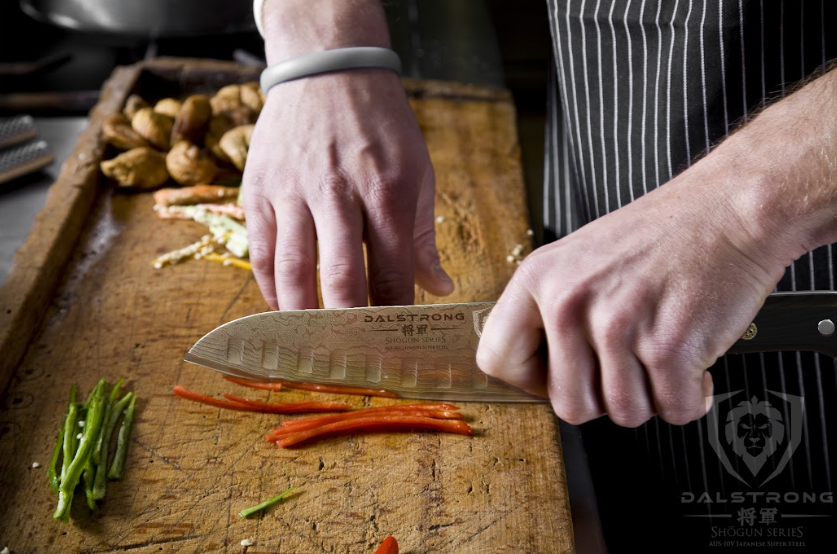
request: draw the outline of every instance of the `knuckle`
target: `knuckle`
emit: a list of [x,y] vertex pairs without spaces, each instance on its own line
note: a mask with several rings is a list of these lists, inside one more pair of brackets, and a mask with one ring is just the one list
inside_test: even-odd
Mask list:
[[679,425],[681,426],[689,423],[697,418],[692,414],[681,409],[671,409],[667,410],[661,410],[658,412],[661,418],[668,423],[674,425]]
[[594,419],[599,415],[596,411],[591,409],[580,402],[568,399],[551,397],[551,401],[553,410],[557,416],[568,423],[575,425],[580,425]]
[[694,401],[682,393],[674,392],[658,396],[657,405],[657,410],[659,417],[668,423],[675,425],[684,425],[698,419],[703,415],[700,411],[700,402]]
[[351,196],[349,189],[349,185],[346,179],[338,175],[330,174],[319,178],[315,187],[316,195],[322,202],[330,203],[336,201],[341,202]]
[[411,193],[410,187],[404,187],[404,180],[390,177],[379,177],[370,181],[368,188],[368,197],[372,204],[381,208],[390,208],[395,209],[416,204],[415,194]]
[[605,391],[605,400],[608,415],[613,422],[623,427],[628,427],[632,428],[637,427],[647,421],[653,414],[647,407],[645,403],[634,394],[626,390],[611,390]]
[[611,420],[619,426],[629,428],[636,428],[648,421],[653,414],[646,411],[637,412],[625,411],[609,411],[608,414]]
[[320,277],[323,288],[334,291],[350,291],[356,289],[360,284],[360,275],[354,266],[350,263],[337,261],[320,267]]
[[659,371],[666,372],[677,371],[683,369],[689,365],[689,360],[692,359],[691,349],[687,346],[685,341],[672,337],[667,337],[653,342],[643,349],[641,356],[641,361],[649,371]]
[[272,273],[273,269],[272,250],[265,241],[257,240],[253,236],[248,246],[250,263],[255,273]]
[[635,324],[635,314],[627,310],[618,309],[605,312],[599,312],[594,314],[591,321],[592,325],[592,332],[602,339],[603,344],[610,348],[619,348],[627,345],[629,335]]
[[581,307],[581,300],[570,292],[559,292],[546,301],[544,313],[545,322],[553,328],[555,332],[561,334],[568,333],[577,333],[580,327],[580,319],[583,314]]
[[548,388],[550,400],[554,412],[562,419],[570,424],[577,425],[593,420],[601,415],[599,404],[592,391],[588,390],[569,389],[557,386],[554,378],[550,378]]
[[414,294],[414,286],[412,278],[404,269],[390,268],[377,272],[374,276],[370,287],[373,293],[378,297],[385,300],[393,300],[402,299],[410,297]]
[[515,271],[512,280],[523,284],[529,286],[533,285],[543,278],[544,273],[538,259],[535,257],[535,251],[524,259],[523,260]]
[[305,286],[311,278],[310,272],[313,265],[311,261],[302,256],[293,256],[287,255],[277,259],[275,265],[277,286],[292,288],[299,288]]

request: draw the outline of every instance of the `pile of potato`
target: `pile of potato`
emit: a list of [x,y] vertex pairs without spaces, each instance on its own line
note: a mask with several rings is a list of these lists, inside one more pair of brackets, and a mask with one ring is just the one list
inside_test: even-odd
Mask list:
[[140,190],[156,188],[172,179],[181,185],[210,184],[217,181],[229,181],[230,172],[243,172],[254,124],[264,104],[265,98],[256,82],[225,86],[212,97],[202,94],[195,94],[182,101],[172,98],[162,99],[152,106],[138,95],[130,95],[122,113],[117,113],[106,119],[102,130],[104,140],[123,153],[99,164],[103,173],[114,180],[122,187]]

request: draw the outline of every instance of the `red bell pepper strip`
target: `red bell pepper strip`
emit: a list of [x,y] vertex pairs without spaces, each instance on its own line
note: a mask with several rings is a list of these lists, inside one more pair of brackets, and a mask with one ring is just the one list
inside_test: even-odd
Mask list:
[[398,554],[399,550],[398,544],[395,538],[389,535],[382,543],[379,548],[375,552],[375,554]]
[[225,398],[231,401],[256,408],[260,411],[266,413],[277,413],[281,414],[294,413],[335,412],[344,412],[352,409],[351,405],[340,402],[330,402],[308,401],[276,403],[268,403],[227,394],[223,394]]
[[283,427],[295,427],[301,425],[307,426],[310,422],[325,423],[330,419],[347,417],[358,415],[369,415],[379,413],[389,413],[403,411],[425,411],[440,412],[457,410],[460,408],[452,404],[441,403],[437,404],[419,404],[397,405],[373,407],[360,409],[347,413],[334,415],[320,416],[296,419],[283,421]]
[[220,408],[242,411],[256,412],[260,411],[254,407],[232,401],[214,398],[191,391],[180,385],[176,385],[173,390],[174,394],[182,398]]
[[399,395],[393,392],[382,389],[372,389],[334,385],[328,385],[298,382],[284,381],[280,381],[282,385],[286,388],[328,393],[373,396],[389,398],[399,398]]
[[225,375],[223,378],[228,381],[232,382],[239,385],[256,389],[275,391],[282,391],[282,383],[267,383]]
[[274,442],[282,436],[299,431],[311,429],[324,425],[351,419],[374,417],[376,415],[425,417],[446,420],[460,420],[464,417],[458,412],[442,410],[418,410],[405,409],[401,410],[390,410],[373,414],[363,413],[367,410],[356,410],[333,415],[305,418],[283,422],[283,426],[272,430],[266,437],[267,442]]
[[284,435],[276,441],[277,445],[283,447],[291,446],[310,439],[338,432],[360,430],[390,431],[394,429],[413,428],[427,429],[466,435],[472,435],[471,427],[465,422],[460,420],[443,420],[420,416],[382,415],[349,419],[319,426],[312,429],[297,431]]
[[220,408],[242,411],[265,413],[313,413],[327,411],[342,411],[351,409],[351,405],[335,402],[309,402],[277,403],[273,404],[250,400],[229,395],[227,400],[215,398],[191,391],[180,385],[176,385],[173,390],[174,394],[186,399]]
[[292,389],[341,394],[347,394],[384,397],[391,398],[400,398],[397,394],[393,392],[381,389],[372,389],[334,385],[328,385],[289,381],[281,380],[275,380],[271,382],[262,382],[228,376],[224,376],[224,379],[240,385],[263,390],[279,391],[285,389]]

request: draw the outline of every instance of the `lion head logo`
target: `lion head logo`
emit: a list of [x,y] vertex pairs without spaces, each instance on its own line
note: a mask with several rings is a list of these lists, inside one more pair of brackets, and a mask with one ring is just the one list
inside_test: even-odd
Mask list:
[[740,457],[754,476],[761,470],[768,458],[774,455],[785,440],[785,428],[781,412],[770,404],[767,400],[759,401],[755,396],[748,401],[742,401],[727,414],[725,429],[725,436],[727,443],[731,445],[733,452]]
[[[714,395],[712,408],[707,415],[708,442],[729,474],[752,487],[764,485],[782,472],[801,441],[804,399],[799,396],[771,391],[766,391],[769,398],[760,399],[753,395],[749,400],[740,396],[743,390]],[[731,463],[738,458],[749,471],[738,471],[739,464]]]

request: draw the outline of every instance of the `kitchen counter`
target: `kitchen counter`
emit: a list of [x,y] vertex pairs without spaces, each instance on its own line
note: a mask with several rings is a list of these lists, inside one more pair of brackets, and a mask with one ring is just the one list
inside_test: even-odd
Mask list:
[[35,122],[39,140],[46,140],[56,159],[43,170],[0,185],[0,286],[4,282],[10,271],[15,253],[29,234],[35,215],[43,208],[49,187],[55,180],[63,163],[72,151],[77,137],[87,125],[87,118],[82,115],[69,117],[36,117]]

